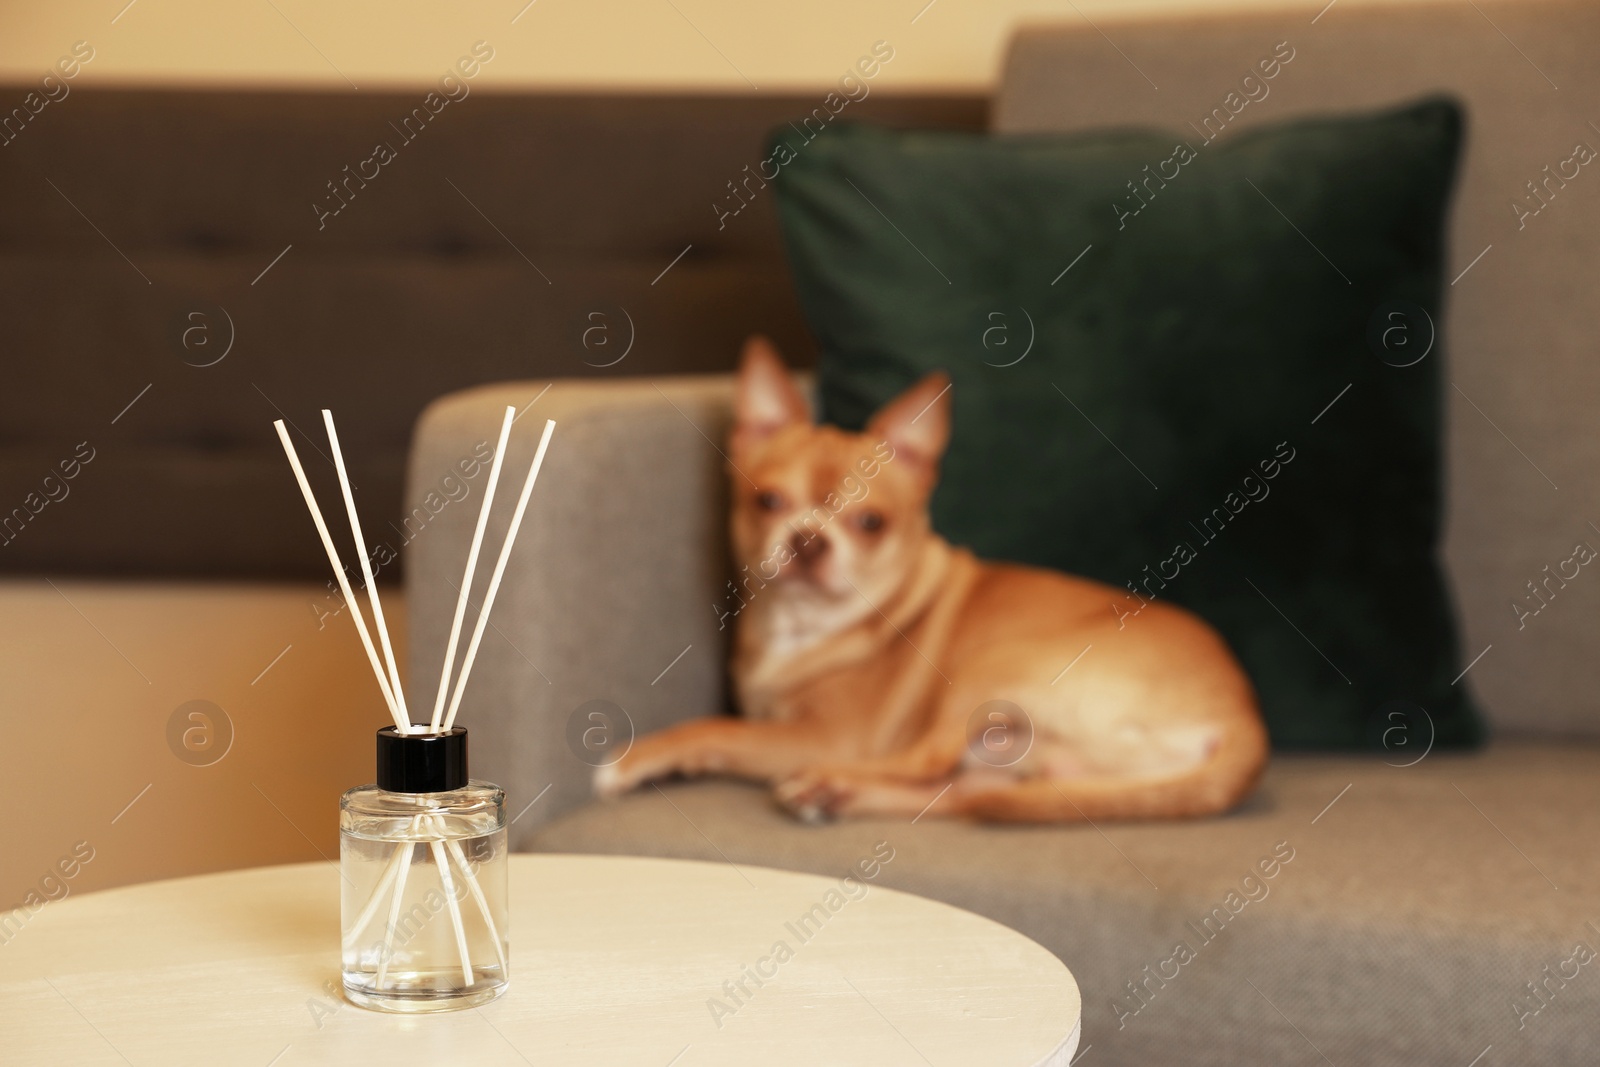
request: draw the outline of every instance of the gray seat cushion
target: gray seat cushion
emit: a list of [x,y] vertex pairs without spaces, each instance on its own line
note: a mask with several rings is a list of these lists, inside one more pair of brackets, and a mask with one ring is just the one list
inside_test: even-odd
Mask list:
[[[1364,757],[1277,757],[1255,799],[1231,817],[1195,823],[1053,827],[981,826],[939,819],[804,826],[778,812],[759,788],[726,781],[672,783],[605,804],[590,804],[539,829],[530,842],[534,850],[659,855],[838,874],[882,840],[896,850],[880,881],[985,914],[1038,940],[1068,963],[1083,989],[1085,1047],[1093,1046],[1093,1064],[1285,1064],[1323,1062],[1311,1046],[1337,1064],[1436,1064],[1463,1067],[1492,1044],[1490,1063],[1588,1063],[1600,984],[1600,962],[1568,964],[1578,942],[1600,947],[1600,867],[1591,845],[1600,833],[1600,746],[1501,742],[1476,755],[1432,754],[1407,768]],[[1541,1007],[1524,984],[1548,977],[1548,1003],[1533,1015],[1516,1009]],[[1257,865],[1275,850],[1290,858],[1265,879]],[[1141,1001],[1127,983],[1144,983]]]

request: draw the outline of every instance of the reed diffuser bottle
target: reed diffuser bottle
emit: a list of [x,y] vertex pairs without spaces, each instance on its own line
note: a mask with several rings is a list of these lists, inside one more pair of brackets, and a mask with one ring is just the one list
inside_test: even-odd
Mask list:
[[479,1005],[500,995],[508,984],[507,841],[503,791],[489,783],[468,779],[466,730],[459,726],[442,733],[401,733],[387,726],[377,734],[377,783],[348,790],[341,799],[342,977],[347,997],[359,1006],[395,1012],[432,1012]]
[[451,681],[480,552],[517,411],[506,407],[460,587],[430,720],[413,724],[332,414],[321,412],[382,655],[381,659],[330,531],[283,418],[273,423],[394,724],[377,732],[377,783],[349,790],[341,799],[342,973],[346,997],[361,1007],[416,1014],[475,1006],[498,996],[508,988],[508,865],[504,794],[497,786],[468,779],[466,729],[454,726],[463,694],[556,423],[547,420],[521,488],[459,668]]

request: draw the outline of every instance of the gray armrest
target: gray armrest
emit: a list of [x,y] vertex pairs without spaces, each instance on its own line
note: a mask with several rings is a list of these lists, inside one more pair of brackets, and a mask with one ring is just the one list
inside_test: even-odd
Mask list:
[[[419,420],[409,462],[407,504],[406,579],[410,625],[410,698],[414,722],[430,712],[461,578],[505,405],[525,410],[514,427],[480,561],[461,644],[462,652],[545,418],[558,423],[471,676],[457,722],[470,728],[472,774],[505,787],[512,816],[550,787],[512,829],[513,847],[530,836],[536,825],[589,799],[592,766],[603,754],[581,759],[583,729],[600,726],[589,742],[604,740],[601,720],[587,720],[569,732],[569,719],[591,699],[620,706],[639,734],[725,708],[726,630],[714,610],[728,577],[723,447],[731,409],[732,379],[719,376],[612,381],[558,380],[541,396],[542,383],[507,383],[449,395],[432,404]],[[484,459],[469,481],[475,455]]]

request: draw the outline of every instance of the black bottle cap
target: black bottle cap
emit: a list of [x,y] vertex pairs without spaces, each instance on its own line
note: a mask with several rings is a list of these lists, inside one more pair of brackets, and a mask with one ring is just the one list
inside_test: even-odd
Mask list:
[[394,725],[377,730],[377,786],[384,790],[403,793],[428,793],[449,791],[463,787],[468,783],[467,732],[464,727],[455,727],[443,733],[400,734]]

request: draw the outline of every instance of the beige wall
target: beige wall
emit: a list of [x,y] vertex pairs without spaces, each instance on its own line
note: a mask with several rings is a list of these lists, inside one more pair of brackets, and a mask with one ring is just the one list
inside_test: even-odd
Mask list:
[[0,4],[0,80],[34,79],[79,39],[92,43],[97,56],[86,70],[95,84],[134,82],[375,88],[431,81],[480,38],[496,50],[480,84],[503,89],[564,87],[735,91],[805,89],[827,85],[880,38],[894,46],[897,55],[879,84],[901,91],[990,88],[1010,29],[1023,19],[1094,20],[1272,7],[1305,8],[1310,15],[1323,4],[1270,0],[1079,0],[1076,9],[1064,0],[936,0],[923,11],[926,0],[813,0],[809,3],[755,3],[743,0],[533,0],[461,0],[279,0],[221,4],[213,0],[137,0],[124,11],[125,0],[3,0]]
[[[0,863],[0,911],[24,902],[27,893],[78,893],[132,882],[255,865],[338,857],[337,802],[342,790],[373,779],[373,733],[389,720],[351,622],[343,615],[320,622],[314,604],[326,604],[326,591],[314,583],[269,586],[21,580],[0,581],[0,767],[4,772],[4,861]],[[169,722],[179,707],[198,698],[217,705],[232,724],[231,746],[204,748],[205,734],[190,734],[187,761],[169,743]],[[383,600],[404,663],[405,610],[398,590]],[[62,881],[57,865],[83,842],[94,857]],[[205,728],[182,714],[183,729]]]

